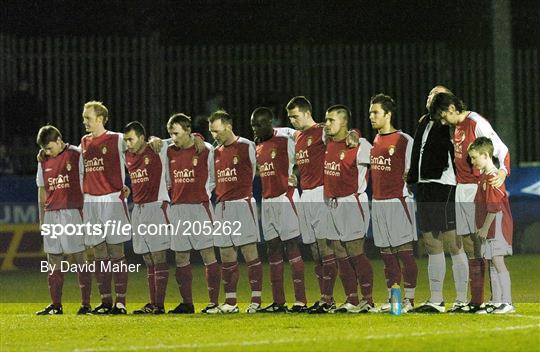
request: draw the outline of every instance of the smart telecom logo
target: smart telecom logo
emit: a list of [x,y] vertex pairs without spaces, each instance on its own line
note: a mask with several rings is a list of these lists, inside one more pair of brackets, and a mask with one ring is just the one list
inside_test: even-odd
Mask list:
[[260,177],[265,177],[272,176],[276,175],[276,173],[273,162],[267,163],[269,162],[265,162],[264,164],[259,165],[260,175]]
[[95,157],[93,159],[87,160],[84,161],[85,167],[85,171],[86,173],[93,172],[103,172],[105,168],[104,167],[104,161],[103,157],[99,158]]
[[341,170],[340,167],[340,163],[324,161],[324,171],[325,175],[331,176],[335,176],[339,177],[340,175]]
[[187,169],[187,168],[183,170],[175,170],[173,171],[174,181],[176,183],[194,183],[195,181],[195,170],[193,169]]
[[374,169],[382,171],[391,171],[391,158],[385,158],[382,156],[374,157],[376,156],[370,156],[370,160],[371,166]]
[[138,169],[130,173],[130,176],[132,184],[147,182],[149,181],[149,178],[147,169]]
[[49,177],[48,179],[49,191],[53,191],[59,189],[65,189],[70,188],[69,177],[69,175],[59,175],[56,177]]
[[298,165],[300,165],[309,163],[309,155],[307,150],[301,150],[296,153],[297,166]]
[[235,182],[238,180],[237,177],[237,172],[236,168],[228,168],[224,169],[221,169],[217,170],[217,175],[219,184],[220,183],[231,182]]

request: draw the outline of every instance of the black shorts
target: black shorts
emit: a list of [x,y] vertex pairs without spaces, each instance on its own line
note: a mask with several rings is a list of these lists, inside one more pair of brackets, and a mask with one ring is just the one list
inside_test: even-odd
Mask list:
[[455,186],[442,184],[434,182],[428,183],[418,183],[416,197],[419,221],[419,225],[421,232],[444,232],[456,229],[455,218]]

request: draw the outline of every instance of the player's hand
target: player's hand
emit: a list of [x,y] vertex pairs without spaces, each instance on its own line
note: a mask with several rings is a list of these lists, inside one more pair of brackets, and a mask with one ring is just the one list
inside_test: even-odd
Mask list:
[[352,148],[354,148],[358,146],[359,144],[360,135],[359,134],[356,130],[349,130],[346,139],[346,143],[347,147]]
[[297,178],[295,174],[291,174],[288,179],[288,185],[293,187],[297,187],[298,181],[297,183]]
[[38,162],[42,162],[44,161],[46,157],[45,150],[41,149],[40,149],[37,154],[36,158]]
[[131,192],[129,188],[125,184],[122,189],[121,194],[123,198],[123,199],[127,199],[129,196]]
[[159,153],[161,150],[163,141],[162,143],[162,141],[159,137],[151,136],[148,142],[148,144],[153,151],[157,153]]
[[477,235],[480,239],[485,240],[487,239],[488,229],[487,229],[483,227],[478,230]]
[[202,153],[206,147],[205,146],[204,139],[198,134],[192,134],[194,145],[197,154],[198,154]]
[[507,174],[507,173],[505,170],[501,169],[498,170],[498,174],[497,176],[490,179],[489,184],[494,187],[497,188],[501,186],[504,182],[506,178]]

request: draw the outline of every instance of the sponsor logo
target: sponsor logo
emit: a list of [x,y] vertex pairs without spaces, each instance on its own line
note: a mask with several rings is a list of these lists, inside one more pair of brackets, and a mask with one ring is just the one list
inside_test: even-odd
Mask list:
[[339,162],[330,162],[324,161],[324,174],[330,176],[334,176],[339,177],[340,175],[341,170],[341,166]]
[[296,152],[296,157],[297,165],[300,165],[309,163],[309,155],[307,150],[298,150],[300,151]]
[[138,169],[130,173],[130,176],[132,184],[147,182],[149,181],[149,178],[147,169]]
[[224,169],[218,169],[217,172],[218,183],[233,182],[234,182],[238,181],[236,168],[228,168]]
[[104,160],[101,156],[101,158],[94,157],[93,159],[86,160],[84,161],[85,167],[85,171],[86,173],[93,172],[102,172],[105,170],[104,165]]
[[267,163],[269,162],[265,162],[264,164],[259,165],[260,178],[261,177],[275,176],[277,174],[276,173],[273,162]]
[[391,171],[391,158],[386,158],[383,156],[372,156],[374,155],[370,156],[370,161],[372,169],[383,171]]
[[56,177],[49,177],[48,180],[49,187],[49,191],[53,191],[59,189],[65,189],[70,188],[69,177],[69,175],[59,175]]
[[181,170],[174,170],[173,173],[174,179],[174,183],[195,183],[195,170],[193,169],[186,169],[188,168]]

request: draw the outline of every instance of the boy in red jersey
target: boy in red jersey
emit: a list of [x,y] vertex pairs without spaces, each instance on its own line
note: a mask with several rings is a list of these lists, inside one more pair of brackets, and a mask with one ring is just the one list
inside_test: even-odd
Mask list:
[[[394,128],[392,122],[396,109],[396,104],[389,95],[379,94],[371,98],[369,116],[373,128],[378,131],[373,143],[373,147],[371,151],[371,171],[373,190],[372,215],[373,231],[375,245],[379,247],[384,264],[384,268],[389,298],[392,285],[396,283],[400,284],[402,275],[404,283],[404,297],[402,311],[407,312],[412,310],[414,306],[414,299],[418,270],[413,252],[413,242],[417,240],[415,217],[412,197],[405,182],[410,163],[413,140],[410,136]],[[380,310],[384,312],[391,308],[388,302],[381,306]],[[400,269],[400,259],[404,267]]]
[[[463,246],[469,259],[469,273],[471,293],[471,299],[468,305],[456,305],[448,312],[457,313],[472,313],[485,311],[484,298],[484,286],[485,262],[481,253],[481,241],[476,234],[474,197],[476,193],[478,176],[468,157],[467,151],[469,146],[477,137],[487,137],[491,139],[494,147],[493,155],[498,159],[500,167],[496,176],[490,180],[490,184],[495,187],[501,186],[510,171],[510,157],[508,149],[487,120],[475,112],[467,110],[464,103],[452,93],[444,92],[435,95],[430,106],[430,114],[443,123],[455,127],[453,136],[454,142],[454,155],[457,182],[455,203],[456,211],[456,234],[462,236]],[[497,285],[499,280],[492,280],[492,289],[497,297],[501,289]],[[496,272],[494,268],[490,272],[490,276],[495,276]]]
[[294,177],[293,170],[295,159],[294,142],[284,128],[272,128],[273,113],[269,108],[259,107],[252,112],[251,122],[256,142],[256,157],[262,188],[262,207],[261,211],[263,234],[268,253],[273,300],[272,304],[264,308],[262,312],[276,313],[289,311],[285,305],[283,251],[285,251],[291,267],[295,297],[295,302],[290,312],[302,312],[307,310],[304,280],[304,263],[298,245],[300,234],[296,204],[299,198],[297,189],[291,181]]
[[172,142],[167,149],[167,155],[169,166],[169,177],[171,181],[170,192],[172,205],[170,211],[171,221],[177,229],[175,235],[171,239],[171,249],[175,251],[176,267],[176,278],[183,301],[173,310],[168,313],[181,314],[189,314],[194,313],[192,294],[192,270],[190,262],[191,250],[199,251],[205,266],[205,275],[210,303],[201,312],[206,313],[217,308],[218,304],[220,285],[220,265],[216,258],[214,246],[214,213],[210,201],[211,193],[215,187],[214,166],[214,148],[208,143],[204,143],[204,148],[200,153],[196,149],[195,140],[191,135],[191,118],[184,114],[178,113],[171,116],[167,123],[167,129]]
[[256,171],[256,148],[253,142],[241,137],[236,136],[233,131],[233,121],[230,115],[222,110],[218,110],[209,116],[209,129],[218,144],[214,151],[214,159],[217,203],[215,210],[217,220],[221,228],[220,235],[214,235],[214,244],[220,248],[222,264],[222,275],[225,291],[225,303],[206,311],[211,314],[222,313],[235,313],[239,311],[236,294],[239,275],[237,256],[237,247],[242,252],[248,268],[248,276],[251,289],[251,302],[247,309],[246,313],[257,313],[261,307],[262,283],[262,264],[258,253],[257,244],[260,240],[257,209],[252,190],[253,179]]
[[[348,124],[351,118],[351,111],[345,105],[335,105],[327,109],[325,130],[329,138],[326,145],[326,151],[324,161],[324,195],[329,207],[330,218],[327,237],[337,258],[339,275],[341,279],[346,296],[346,302],[330,312],[335,313],[347,313],[370,312],[374,307],[372,295],[373,279],[373,273],[371,264],[364,252],[364,239],[368,229],[370,218],[368,200],[366,193],[371,144],[365,138],[360,138],[358,147],[348,148],[346,141],[348,132]],[[358,297],[358,283],[361,289],[362,301]]]
[[166,157],[166,146],[162,147],[161,153],[157,153],[146,143],[146,132],[141,123],[135,121],[124,126],[123,137],[127,147],[125,154],[127,168],[131,179],[132,194],[134,205],[132,213],[133,249],[136,254],[141,254],[147,267],[150,302],[140,309],[134,311],[133,314],[163,314],[166,289],[169,275],[166,252],[170,245],[170,233],[162,226],[157,234],[150,234],[149,227],[155,225],[169,225],[168,208],[169,197],[167,187],[167,181],[168,173]]
[[499,314],[514,313],[515,309],[512,303],[510,274],[505,264],[504,257],[512,254],[512,246],[513,224],[507,193],[504,183],[497,187],[491,185],[490,181],[498,176],[498,171],[492,160],[494,147],[492,141],[485,137],[479,137],[469,146],[468,151],[472,165],[479,170],[481,174],[478,180],[478,186],[475,198],[475,203],[477,235],[482,241],[482,256],[488,260],[490,267],[494,267],[496,274],[491,276],[491,280],[498,280],[498,287],[500,287],[500,295],[492,297],[492,303],[483,312]]
[[[67,225],[82,225],[82,210],[83,204],[82,183],[84,172],[81,153],[79,149],[63,142],[61,134],[58,129],[53,126],[47,125],[40,129],[37,136],[37,143],[44,151],[44,158],[38,165],[36,180],[38,188],[38,203],[40,224],[44,238],[44,250],[47,254],[49,274],[48,281],[52,304],[37,313],[38,315],[63,314],[61,300],[64,277],[61,269],[63,256],[70,253],[78,267],[77,275],[81,292],[82,305],[77,314],[91,314],[90,300],[91,286],[91,276],[85,265],[87,265],[85,251],[84,234],[79,227],[78,232],[67,234]],[[57,225],[66,227],[66,231],[52,237],[49,225],[53,226]]]

